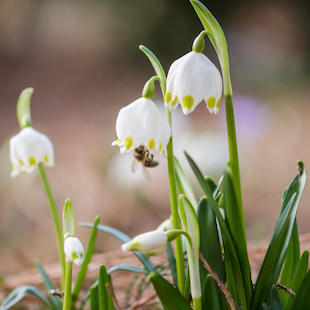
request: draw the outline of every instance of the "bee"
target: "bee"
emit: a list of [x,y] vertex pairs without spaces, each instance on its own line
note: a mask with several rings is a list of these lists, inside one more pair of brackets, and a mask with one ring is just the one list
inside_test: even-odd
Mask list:
[[146,178],[146,179],[150,180],[150,176],[149,171],[145,168],[153,168],[157,166],[158,166],[159,162],[155,160],[154,159],[154,155],[150,153],[148,149],[142,143],[141,145],[134,149],[134,159],[132,165],[132,172],[136,172],[136,164],[137,162],[141,163],[143,169],[143,173]]

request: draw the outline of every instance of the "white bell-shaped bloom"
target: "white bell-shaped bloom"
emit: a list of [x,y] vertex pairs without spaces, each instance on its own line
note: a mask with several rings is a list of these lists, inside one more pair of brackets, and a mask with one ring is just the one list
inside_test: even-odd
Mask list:
[[166,234],[164,231],[154,230],[155,231],[151,231],[138,235],[128,242],[123,244],[122,246],[122,250],[125,251],[132,251],[149,252],[157,250],[165,246],[168,239]]
[[215,65],[202,53],[192,51],[173,62],[169,70],[167,78],[167,90],[165,100],[166,105],[172,110],[180,103],[184,114],[188,114],[192,112],[200,102],[204,100],[210,112],[215,114],[219,112],[220,101],[222,93],[222,80],[221,75]]
[[79,239],[75,237],[69,236],[64,241],[64,250],[66,258],[66,259],[68,262],[72,262],[79,266],[83,263],[84,257],[84,251],[83,246]]
[[165,154],[167,145],[170,138],[170,127],[167,120],[165,118],[160,112],[152,100],[143,97],[136,100],[127,106],[122,108],[119,113],[116,122],[116,126],[117,140],[112,143],[112,145],[119,145],[121,153],[132,150],[141,145],[146,146],[151,151],[156,150],[161,153]]
[[30,173],[34,171],[39,163],[42,162],[49,166],[54,166],[54,155],[53,146],[49,138],[45,135],[37,131],[31,127],[26,127],[20,131],[17,135],[13,136],[10,140],[10,158],[12,165],[12,172],[11,174],[13,177],[17,175],[22,171]]

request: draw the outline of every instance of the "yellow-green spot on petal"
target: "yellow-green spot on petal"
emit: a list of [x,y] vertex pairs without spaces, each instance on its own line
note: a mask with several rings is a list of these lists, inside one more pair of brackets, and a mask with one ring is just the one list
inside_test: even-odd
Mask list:
[[171,92],[166,92],[165,98],[165,102],[168,103],[172,100],[172,96]]
[[23,166],[24,164],[23,160],[19,160],[20,165]]
[[216,103],[216,108],[219,109],[220,107],[221,97]]
[[208,105],[209,109],[213,109],[215,107],[216,99],[215,97],[210,97],[207,102],[207,107]]
[[177,104],[178,100],[177,95],[171,104],[173,107]]
[[78,257],[76,253],[77,252],[72,252],[72,259],[74,260],[78,259]]
[[191,109],[194,103],[194,98],[192,96],[188,95],[184,97],[183,96],[182,103],[182,107],[186,109]]
[[128,151],[130,149],[133,143],[133,141],[131,137],[126,137],[125,142],[125,147]]
[[148,145],[151,150],[154,149],[155,141],[156,140],[153,139],[149,140],[149,141]]
[[159,150],[160,153],[161,151],[163,146],[162,142],[159,142],[158,148]]
[[29,161],[29,165],[31,166],[35,166],[36,164],[36,159],[34,157],[30,157],[28,161]]
[[44,161],[47,163],[51,162],[50,161],[50,158],[47,156],[49,155],[45,155],[44,157]]

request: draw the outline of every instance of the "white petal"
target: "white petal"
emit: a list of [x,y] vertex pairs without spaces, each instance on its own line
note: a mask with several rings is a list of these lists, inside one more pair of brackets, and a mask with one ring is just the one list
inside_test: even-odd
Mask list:
[[83,261],[84,257],[84,251],[83,246],[79,239],[75,237],[69,236],[71,237],[67,237],[64,242],[64,250],[66,258],[67,261],[71,261],[75,263],[77,265],[81,265]]

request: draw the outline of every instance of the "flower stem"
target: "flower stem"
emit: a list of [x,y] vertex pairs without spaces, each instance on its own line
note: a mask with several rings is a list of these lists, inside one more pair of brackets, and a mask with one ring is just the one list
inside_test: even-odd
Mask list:
[[244,236],[244,240],[246,239],[245,226],[242,197],[242,192],[240,176],[239,160],[236,133],[234,114],[233,103],[231,94],[227,94],[225,97],[226,114],[227,132],[228,139],[229,153],[230,163],[232,171],[232,176],[236,194],[236,196],[238,203],[239,215],[241,220],[242,226],[242,231]]
[[[167,148],[168,172],[169,177],[170,195],[171,212],[172,216],[172,221],[174,229],[180,229],[181,225],[180,224],[180,220],[178,212],[178,204],[176,184],[175,175],[174,158],[173,145],[172,133]],[[179,290],[183,295],[184,291],[185,276],[184,271],[184,260],[182,244],[182,240],[180,236],[175,239],[175,249],[176,263],[178,286]],[[167,107],[166,111],[167,117],[170,126],[171,128],[171,113]]]
[[65,286],[64,297],[63,306],[63,310],[71,310],[71,295],[72,277],[72,262],[68,262],[66,263],[65,278]]
[[193,298],[193,310],[200,310],[202,309],[202,305],[201,298]]
[[56,207],[51,191],[45,171],[44,167],[43,167],[42,163],[38,163],[38,168],[42,180],[49,203],[51,212],[53,217],[55,228],[57,234],[58,246],[60,260],[62,268],[62,288],[64,287],[65,273],[66,264],[65,263],[65,257],[63,243],[63,237],[61,229],[60,222]]

